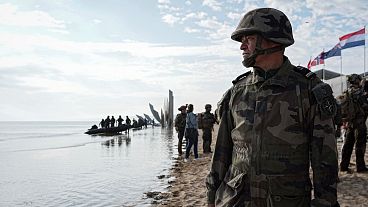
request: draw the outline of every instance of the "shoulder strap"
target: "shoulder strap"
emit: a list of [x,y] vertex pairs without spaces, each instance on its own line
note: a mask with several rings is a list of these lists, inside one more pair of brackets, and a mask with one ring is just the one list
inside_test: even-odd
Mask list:
[[295,68],[294,66],[294,71],[301,74],[307,78],[308,79],[313,79],[317,77],[317,75],[313,72],[306,68],[301,66],[296,66]]
[[234,84],[235,84],[241,80],[247,77],[251,72],[252,71],[249,71],[245,73],[240,75],[235,79],[231,82]]

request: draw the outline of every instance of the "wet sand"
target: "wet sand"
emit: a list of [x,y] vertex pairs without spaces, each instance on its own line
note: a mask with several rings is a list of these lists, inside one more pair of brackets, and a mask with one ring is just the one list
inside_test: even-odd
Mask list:
[[[194,160],[192,154],[190,161],[185,163],[182,156],[177,158],[171,171],[171,177],[176,179],[173,182],[171,179],[171,185],[166,193],[161,193],[154,201],[154,206],[162,207],[165,206],[184,206],[188,207],[201,206],[207,206],[205,179],[208,173],[212,154],[203,154],[202,145],[202,133],[199,129],[199,143],[198,147],[200,160]],[[352,173],[339,173],[340,182],[338,184],[338,200],[341,207],[359,207],[368,206],[368,173],[355,173],[355,150],[353,154],[350,167],[352,169]],[[338,147],[339,153],[341,152],[342,142],[338,142]],[[216,125],[214,134],[217,134],[218,127]],[[365,160],[368,162],[368,157],[366,152]],[[214,141],[212,144],[212,151],[214,148]]]

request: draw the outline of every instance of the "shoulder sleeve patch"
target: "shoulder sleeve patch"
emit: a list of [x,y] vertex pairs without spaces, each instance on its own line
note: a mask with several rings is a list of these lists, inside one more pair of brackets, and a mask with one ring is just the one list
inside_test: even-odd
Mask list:
[[337,110],[336,101],[332,94],[333,92],[330,86],[331,85],[329,85],[325,83],[321,82],[315,86],[312,90],[312,93],[319,107],[321,114],[322,119],[327,118],[331,118],[335,116]]

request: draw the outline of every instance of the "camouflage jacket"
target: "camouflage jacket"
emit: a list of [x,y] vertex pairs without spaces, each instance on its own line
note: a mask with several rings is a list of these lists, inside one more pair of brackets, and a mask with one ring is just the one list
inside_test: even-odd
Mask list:
[[174,122],[174,126],[178,128],[178,130],[183,131],[184,131],[186,123],[186,118],[187,114],[184,114],[181,113],[177,114],[177,115]]
[[215,122],[216,124],[216,119],[214,114],[209,112],[203,112],[202,115],[202,124],[203,126],[201,127],[208,129],[208,128],[212,128],[214,124]]
[[[235,82],[219,103],[219,114],[222,114],[215,149],[212,160],[210,172],[206,180],[208,203],[214,203],[218,206],[272,206],[276,207],[301,206],[338,206],[337,199],[337,187],[336,183],[338,170],[336,142],[334,135],[333,117],[335,112],[336,103],[332,95],[332,91],[329,85],[323,83],[312,73],[305,69],[293,66],[285,56],[285,61],[277,73],[266,81],[261,77],[252,73],[247,74]],[[312,185],[309,173],[310,165],[313,170],[313,177],[314,199],[311,201],[311,193]]]
[[356,128],[358,126],[360,126],[365,123],[367,116],[367,112],[368,104],[366,98],[363,94],[363,91],[359,88],[350,87],[348,90],[344,91],[343,95],[339,96],[338,99],[339,103],[341,106],[342,115],[342,119],[344,122],[348,122],[348,126]]

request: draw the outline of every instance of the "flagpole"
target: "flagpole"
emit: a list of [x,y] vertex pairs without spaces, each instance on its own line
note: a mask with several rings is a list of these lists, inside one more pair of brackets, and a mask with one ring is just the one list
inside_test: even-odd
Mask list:
[[341,76],[340,74],[341,84],[341,95],[343,92],[343,80],[342,76],[343,78],[342,67],[342,54],[341,52],[340,59],[340,70]]
[[[365,34],[364,36],[364,71],[363,75],[364,73],[363,77],[367,76],[366,75],[365,73],[366,69],[365,71],[366,67],[366,53],[365,38]],[[365,27],[367,26],[364,26],[364,35],[365,33]]]
[[325,64],[324,53],[324,49],[323,47],[323,52],[321,53],[321,57],[323,60],[323,70],[322,73],[323,71],[322,77],[323,75],[323,81],[325,81]]

